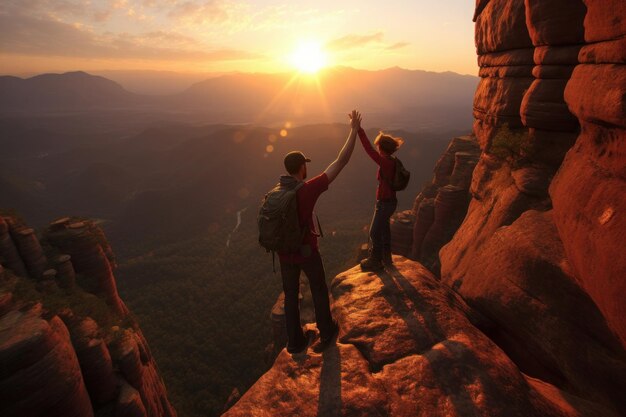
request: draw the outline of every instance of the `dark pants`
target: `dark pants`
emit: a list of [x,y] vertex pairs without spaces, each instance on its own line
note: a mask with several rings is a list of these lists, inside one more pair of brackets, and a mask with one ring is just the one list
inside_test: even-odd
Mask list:
[[299,281],[301,270],[307,276],[312,294],[315,311],[316,322],[322,338],[331,336],[334,328],[330,310],[328,290],[325,279],[325,273],[321,257],[319,253],[314,253],[309,260],[303,263],[292,263],[281,261],[280,263],[284,294],[284,304],[288,341],[289,347],[296,347],[301,345],[305,340],[300,320],[299,299]]
[[375,205],[375,209],[370,228],[370,236],[372,243],[372,247],[371,256],[378,259],[382,259],[383,253],[391,251],[391,242],[390,219],[397,207],[397,200],[392,200],[386,201],[378,200]]

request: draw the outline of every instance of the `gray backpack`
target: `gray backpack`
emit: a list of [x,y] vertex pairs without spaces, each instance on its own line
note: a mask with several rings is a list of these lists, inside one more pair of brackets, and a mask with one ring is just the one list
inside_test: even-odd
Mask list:
[[291,188],[278,184],[266,194],[258,215],[259,241],[260,245],[270,252],[282,251],[283,252],[298,252],[301,246],[304,236],[306,230],[300,227],[297,208],[296,192],[305,184],[301,181]]

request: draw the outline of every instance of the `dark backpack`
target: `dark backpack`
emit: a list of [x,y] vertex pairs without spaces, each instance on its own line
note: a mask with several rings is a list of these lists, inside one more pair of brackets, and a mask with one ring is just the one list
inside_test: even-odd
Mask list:
[[278,184],[266,194],[258,215],[259,241],[260,245],[270,252],[282,251],[287,252],[295,252],[299,250],[302,244],[305,230],[300,227],[297,209],[296,193],[305,183],[300,182],[294,187],[289,188],[282,185]]
[[410,178],[410,172],[405,169],[401,161],[396,157],[391,156],[395,163],[394,177],[391,181],[384,177],[381,169],[381,176],[387,183],[393,191],[399,191],[404,190],[407,186],[409,182]]

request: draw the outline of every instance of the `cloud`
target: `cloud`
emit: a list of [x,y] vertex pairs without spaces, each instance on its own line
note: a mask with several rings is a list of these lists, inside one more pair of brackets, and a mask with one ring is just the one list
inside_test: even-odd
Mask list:
[[394,50],[401,49],[410,45],[410,43],[408,42],[399,42],[395,43],[386,47],[385,49],[388,50]]
[[113,6],[95,6],[91,0],[4,0],[0,5],[0,12],[12,15],[23,15],[27,16],[52,19],[60,21],[70,19],[90,19],[96,22],[104,22],[110,18],[115,7]]
[[383,32],[378,32],[370,35],[359,35],[351,34],[332,40],[326,44],[326,47],[331,50],[342,50],[354,48],[359,47],[363,47],[373,43],[382,43],[384,35]]
[[60,56],[88,58],[137,59],[169,61],[202,61],[207,62],[260,59],[261,55],[235,49],[213,49],[207,48],[194,38],[174,32],[155,31],[140,34],[118,33],[107,32],[103,34],[98,34],[88,28],[47,19],[34,18],[26,16],[10,16],[0,13],[0,52],[42,56]]
[[357,48],[372,47],[388,51],[400,49],[410,45],[408,42],[397,42],[392,44],[388,43],[384,40],[384,33],[381,31],[371,34],[365,35],[350,34],[327,42],[326,48],[333,51],[345,51]]
[[212,0],[208,1],[194,1],[174,2],[174,6],[168,11],[167,16],[172,19],[180,22],[195,25],[200,25],[208,23],[225,23],[231,20],[236,9],[235,5],[221,0]]

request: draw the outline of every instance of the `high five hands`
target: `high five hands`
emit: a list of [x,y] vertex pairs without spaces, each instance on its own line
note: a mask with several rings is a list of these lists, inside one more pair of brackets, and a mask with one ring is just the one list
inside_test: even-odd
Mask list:
[[348,115],[350,119],[351,128],[355,130],[359,130],[361,126],[362,117],[360,113],[356,110],[352,110],[352,112]]

